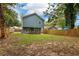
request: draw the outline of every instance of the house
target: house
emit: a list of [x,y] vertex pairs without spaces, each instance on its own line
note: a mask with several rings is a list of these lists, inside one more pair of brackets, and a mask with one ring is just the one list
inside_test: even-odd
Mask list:
[[44,27],[44,21],[40,16],[35,13],[28,15],[22,17],[22,32],[25,33],[30,33],[28,34],[32,33],[36,34],[37,33],[41,33],[43,31]]

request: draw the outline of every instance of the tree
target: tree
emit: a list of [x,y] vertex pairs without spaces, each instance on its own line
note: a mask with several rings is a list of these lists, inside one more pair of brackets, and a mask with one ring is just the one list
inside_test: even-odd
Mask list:
[[76,18],[75,17],[76,13],[74,8],[74,4],[72,3],[68,4],[65,4],[66,8],[64,12],[66,21],[66,26],[69,26],[71,30],[72,29],[74,28],[74,22]]
[[[48,7],[48,9],[46,10],[47,15],[49,15],[49,20],[48,21],[50,21],[50,22],[53,21],[54,19],[57,20],[59,26],[60,25],[60,26],[63,26],[63,27],[66,26],[66,27],[69,27],[70,29],[73,29],[74,28],[74,24],[76,19],[76,13],[77,13],[77,11],[79,11],[78,7],[79,8],[79,4],[76,3],[65,3],[65,4],[61,4],[59,3],[59,4],[54,4],[54,6],[56,5],[56,7],[54,9],[53,4],[51,5],[49,4],[50,7]],[[53,13],[52,16],[51,13]],[[52,7],[52,9],[50,7]],[[52,12],[51,10],[53,10]],[[51,19],[50,17],[52,17]],[[50,10],[50,13],[49,10]],[[51,10],[50,9],[51,9]]]
[[79,4],[75,3],[67,3],[69,4],[65,4],[66,8],[64,12],[66,21],[66,26],[69,26],[71,30],[72,29],[74,28],[74,24],[76,19],[76,14],[78,10],[79,6]]
[[9,27],[17,26],[21,26],[21,25],[20,21],[16,19],[12,20],[13,19],[7,19],[9,20],[5,20],[6,26]]
[[56,18],[55,12],[55,8],[57,4],[53,3],[55,4],[49,3],[48,4],[49,6],[45,12],[44,10],[44,14],[48,16],[48,22],[52,22],[51,21],[55,19],[53,18]]
[[[49,4],[49,6],[46,11],[46,15],[50,16],[49,17],[48,22],[51,22],[49,23],[53,22],[52,25],[52,26],[56,26],[57,25],[62,27],[62,29],[65,25],[65,21],[64,17],[65,19],[64,14],[65,5],[61,4],[57,3],[59,4]],[[55,20],[55,24],[54,22]]]
[[5,37],[5,15],[6,15],[13,18],[12,14],[13,16],[13,13],[9,12],[10,10],[13,11],[10,9],[8,9],[8,6],[12,6],[16,4],[6,4],[0,3],[0,28],[1,34],[0,39],[4,39]]
[[5,36],[5,30],[4,32],[5,28],[4,30],[5,22],[3,12],[3,8],[1,3],[0,5],[0,24],[1,36],[0,38],[4,38]]
[[13,26],[21,26],[21,24],[19,20],[15,20],[14,19]]

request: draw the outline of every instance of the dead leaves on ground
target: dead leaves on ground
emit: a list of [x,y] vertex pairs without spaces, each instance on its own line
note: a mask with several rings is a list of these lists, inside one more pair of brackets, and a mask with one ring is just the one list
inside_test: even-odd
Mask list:
[[74,39],[70,40],[72,39],[69,40],[67,37],[66,40],[60,41],[54,41],[40,42],[36,42],[28,44],[20,45],[14,44],[17,43],[17,40],[13,40],[16,38],[12,39],[10,37],[10,40],[4,40],[2,45],[1,43],[0,50],[0,55],[7,55],[11,56],[9,55],[16,56],[59,56],[57,55],[62,56],[68,56],[77,55],[75,56],[79,55],[79,40],[78,39]]

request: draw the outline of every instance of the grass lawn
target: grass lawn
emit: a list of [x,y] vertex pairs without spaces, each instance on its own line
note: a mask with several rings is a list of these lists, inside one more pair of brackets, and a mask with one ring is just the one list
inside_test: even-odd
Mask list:
[[19,40],[20,45],[21,44],[26,44],[34,42],[40,42],[53,41],[60,41],[64,39],[64,36],[58,36],[54,35],[42,34],[27,34],[17,33],[13,33],[14,36],[18,37],[17,40]]
[[16,55],[21,56],[29,56],[27,55],[34,56],[51,56],[55,55],[56,57],[56,55],[60,56],[61,55],[66,56],[75,55],[79,55],[79,37],[74,37],[60,36],[55,35],[41,34],[28,34],[16,33],[12,33],[11,37],[12,35],[12,37],[3,41],[3,45],[1,42],[0,51],[0,55],[10,55],[15,56],[13,55],[18,56]]

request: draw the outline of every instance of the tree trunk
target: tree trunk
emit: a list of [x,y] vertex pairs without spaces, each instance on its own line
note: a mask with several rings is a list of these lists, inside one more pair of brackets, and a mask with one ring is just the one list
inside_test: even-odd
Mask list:
[[74,7],[74,3],[67,3],[69,4],[65,4],[66,8],[65,12],[63,13],[65,13],[66,25],[67,26],[71,29],[73,29],[74,28],[75,18],[76,20],[75,15],[76,15]]
[[70,14],[67,9],[66,9],[64,13],[65,13],[65,23],[66,21],[65,26],[70,27]]
[[72,4],[74,3],[70,4],[70,13],[71,25],[70,29],[73,29],[74,28],[74,24],[76,19],[76,12],[74,8],[74,4]]
[[1,32],[0,39],[4,39],[5,37],[5,23],[3,11],[3,7],[1,3],[0,4],[0,30]]
[[[66,8],[65,12],[64,10],[65,18],[65,23],[66,21],[65,26],[70,28],[71,27],[71,23],[70,14],[69,8]],[[67,6],[66,5],[66,7],[67,7]]]

